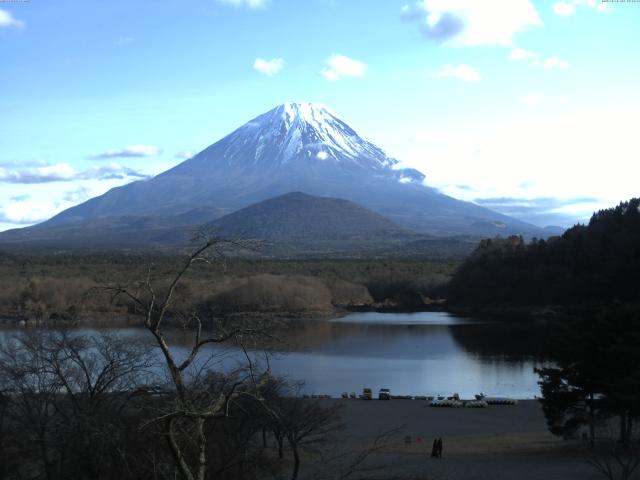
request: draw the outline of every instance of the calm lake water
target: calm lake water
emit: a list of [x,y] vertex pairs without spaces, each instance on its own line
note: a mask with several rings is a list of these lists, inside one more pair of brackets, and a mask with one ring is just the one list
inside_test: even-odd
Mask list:
[[[285,342],[291,346],[287,352],[276,352],[270,356],[270,364],[274,374],[285,376],[291,380],[305,380],[303,392],[337,396],[343,391],[360,393],[363,387],[372,387],[376,393],[379,388],[389,388],[395,394],[431,395],[459,393],[462,397],[471,397],[480,391],[490,395],[520,398],[533,398],[540,394],[534,367],[543,365],[539,351],[545,333],[525,322],[491,322],[463,318],[440,312],[421,312],[417,313],[353,313],[334,320],[311,323],[308,328],[290,332]],[[227,357],[219,360],[229,369],[243,358],[238,350],[225,350]],[[115,331],[127,336],[146,338],[148,334],[143,329],[121,328]],[[3,330],[1,336],[7,336],[18,330]],[[184,353],[185,349],[177,341],[176,348]],[[86,333],[94,333],[98,330],[82,329]],[[207,353],[223,353],[212,348]]]

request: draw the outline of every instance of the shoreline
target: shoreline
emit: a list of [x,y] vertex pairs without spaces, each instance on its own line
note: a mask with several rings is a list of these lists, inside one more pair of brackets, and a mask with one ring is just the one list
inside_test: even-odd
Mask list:
[[[404,401],[398,406],[397,400],[372,402],[342,402],[338,400],[326,400],[326,405],[342,405],[345,436],[341,440],[353,450],[372,443],[382,432],[393,432],[384,447],[367,461],[370,466],[381,466],[389,477],[428,478],[455,480],[488,480],[517,478],[521,480],[546,480],[560,477],[564,480],[579,480],[600,478],[587,462],[589,457],[585,445],[576,440],[567,441],[553,435],[548,431],[541,405],[535,400],[522,400],[517,405],[482,408],[432,408],[421,402]],[[443,438],[443,455],[441,459],[430,458],[430,454],[434,438]]]

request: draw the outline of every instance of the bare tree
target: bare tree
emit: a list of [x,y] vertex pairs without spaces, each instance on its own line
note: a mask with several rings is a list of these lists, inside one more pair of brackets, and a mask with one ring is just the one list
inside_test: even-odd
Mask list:
[[[124,341],[120,336],[106,335],[89,336],[70,332],[40,330],[17,335],[5,342],[0,350],[0,372],[7,401],[7,416],[12,428],[12,447],[22,458],[21,465],[32,465],[48,479],[82,476],[78,472],[89,472],[92,478],[100,478],[99,470],[112,463],[112,454],[116,456],[120,465],[126,465],[121,432],[126,415],[124,410],[132,408],[131,398],[145,391],[141,383],[148,380],[148,368],[151,358],[147,348],[130,340]],[[37,463],[29,460],[35,452],[38,457]]]
[[0,376],[3,382],[3,389],[11,400],[11,404],[8,408],[8,415],[12,422],[20,426],[22,432],[36,448],[37,461],[48,480],[54,479],[53,465],[57,455],[54,447],[56,427],[59,423],[56,406],[61,385],[59,379],[51,375],[43,359],[36,353],[42,343],[42,334],[32,333],[17,338],[2,345],[0,364]]
[[605,478],[609,480],[629,480],[640,465],[640,444],[624,446],[621,442],[611,441],[599,450],[595,450],[591,452],[591,457],[587,462],[592,466]]
[[[244,243],[227,241],[216,238],[208,240],[188,257],[175,275],[170,278],[164,289],[159,288],[153,277],[153,272],[150,266],[145,280],[134,289],[123,287],[110,287],[106,288],[116,297],[123,296],[133,303],[143,318],[143,325],[150,333],[160,351],[166,367],[172,392],[170,400],[163,405],[163,409],[154,420],[163,423],[164,436],[180,475],[187,480],[206,480],[208,464],[207,434],[209,422],[229,416],[230,402],[242,395],[260,400],[260,386],[268,380],[268,375],[256,372],[255,367],[247,354],[247,368],[225,378],[225,382],[217,389],[198,388],[199,373],[205,370],[197,361],[205,346],[233,342],[242,346],[246,339],[258,333],[262,329],[240,323],[234,324],[223,320],[215,323],[213,330],[205,334],[200,314],[194,309],[187,312],[174,310],[177,289],[187,272],[197,263],[223,259],[225,249],[229,247],[247,247]],[[182,327],[194,331],[185,358],[178,358],[167,337],[166,325],[168,321],[179,321]]]

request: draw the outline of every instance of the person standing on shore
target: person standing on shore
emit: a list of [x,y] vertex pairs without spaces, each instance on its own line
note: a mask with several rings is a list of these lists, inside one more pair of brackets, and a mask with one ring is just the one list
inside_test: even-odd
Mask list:
[[434,438],[431,455],[431,458],[437,458],[438,448],[438,442],[437,438]]
[[437,458],[442,458],[443,442],[441,436],[437,441],[437,448],[436,446],[437,454]]

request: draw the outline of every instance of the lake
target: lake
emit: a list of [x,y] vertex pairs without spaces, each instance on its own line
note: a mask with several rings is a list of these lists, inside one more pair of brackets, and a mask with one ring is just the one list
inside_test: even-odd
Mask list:
[[[441,312],[395,313],[370,313],[352,313],[333,320],[310,322],[308,327],[290,332],[285,339],[290,346],[287,352],[276,352],[271,355],[270,364],[274,374],[284,376],[291,380],[304,380],[303,393],[340,395],[343,391],[361,393],[363,387],[372,387],[376,393],[379,388],[389,388],[393,394],[430,395],[450,395],[456,392],[467,399],[480,391],[492,396],[507,396],[524,399],[539,396],[538,378],[533,369],[544,364],[539,350],[544,340],[544,331],[526,322],[503,322],[468,319]],[[118,332],[135,337],[147,337],[148,333],[141,329],[119,327]],[[239,351],[231,349],[223,363],[229,368],[242,357]],[[17,330],[11,329],[1,332],[6,336]],[[211,346],[209,352],[222,353]],[[81,329],[86,333],[97,332],[91,329]],[[176,348],[185,351],[178,340]]]

